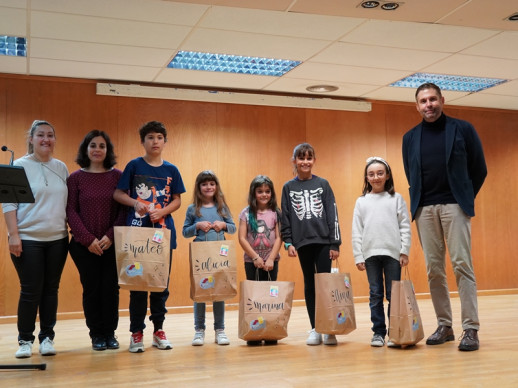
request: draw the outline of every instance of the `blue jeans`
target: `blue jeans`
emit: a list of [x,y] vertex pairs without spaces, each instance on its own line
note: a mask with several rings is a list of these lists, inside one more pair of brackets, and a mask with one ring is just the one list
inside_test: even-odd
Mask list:
[[[225,301],[217,301],[213,303],[214,326],[214,330],[223,329],[225,328],[224,321],[225,305]],[[205,324],[206,303],[202,303],[194,302],[194,314],[195,330],[205,330],[206,327]]]
[[54,339],[54,327],[56,323],[58,303],[58,291],[61,277],[68,253],[68,237],[59,240],[48,241],[22,240],[22,253],[19,258],[11,254],[11,258],[18,274],[21,288],[18,306],[18,340],[34,342],[34,334],[36,317],[39,311],[40,329],[38,337],[40,343],[47,337]]
[[[168,289],[170,278],[168,278],[168,283],[166,288],[163,292],[130,291],[130,301],[129,305],[130,319],[130,332],[134,333],[145,330],[145,319],[147,311],[147,306],[148,294],[149,296],[149,305],[151,314],[150,315],[149,320],[154,323],[155,327],[161,327],[165,319],[165,314],[167,313],[166,304],[169,294],[169,289]],[[170,252],[170,265],[172,261],[172,249]]]
[[391,288],[393,280],[400,280],[401,272],[400,261],[388,256],[373,256],[366,259],[365,264],[370,291],[369,296],[369,305],[371,312],[372,330],[374,334],[378,334],[384,337],[387,333],[387,327],[385,321],[385,315],[383,301],[385,295],[388,302],[388,307],[387,316],[390,317],[390,308]]

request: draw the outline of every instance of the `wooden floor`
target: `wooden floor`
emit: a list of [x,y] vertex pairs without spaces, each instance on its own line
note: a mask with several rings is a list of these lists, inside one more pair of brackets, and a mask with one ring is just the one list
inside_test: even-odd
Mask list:
[[[457,339],[461,333],[458,298],[453,298],[456,340],[439,346],[426,346],[422,340],[417,346],[403,349],[373,348],[368,345],[371,337],[368,303],[356,303],[358,329],[346,336],[339,336],[339,346],[305,346],[308,324],[305,306],[294,307],[289,325],[289,336],[276,346],[247,347],[243,341],[237,338],[237,311],[226,311],[227,333],[232,343],[228,346],[214,345],[212,332],[208,332],[205,347],[191,347],[193,314],[168,314],[164,328],[173,344],[174,350],[162,351],[151,347],[151,329],[145,332],[146,351],[141,354],[130,354],[127,350],[129,338],[127,317],[122,317],[117,334],[122,346],[118,351],[92,352],[83,320],[62,320],[57,323],[55,344],[58,354],[53,357],[42,357],[36,352],[31,359],[19,360],[13,356],[17,349],[15,324],[0,324],[0,364],[6,365],[47,363],[45,371],[21,370],[0,370],[0,387],[128,387],[133,385],[161,387],[390,387],[518,387],[518,295],[479,296],[479,304],[482,327],[480,331],[481,349],[474,352],[459,352]],[[419,305],[425,328],[425,338],[435,330],[435,320],[430,299],[419,299]],[[208,313],[207,324],[212,325],[212,313]]]

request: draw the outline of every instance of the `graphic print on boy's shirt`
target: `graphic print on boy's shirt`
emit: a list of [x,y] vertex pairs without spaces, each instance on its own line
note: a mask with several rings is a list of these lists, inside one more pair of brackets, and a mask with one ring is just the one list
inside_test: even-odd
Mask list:
[[[135,175],[134,180],[134,190],[137,196],[136,200],[148,206],[149,210],[165,208],[170,200],[171,196],[169,192],[171,187],[168,185],[172,179],[171,177],[163,178],[155,177],[151,177],[143,175]],[[142,218],[149,217],[149,212],[142,216],[134,211],[134,217],[131,224],[133,226],[142,226]],[[158,220],[158,223],[164,228],[166,227],[165,218],[163,217]],[[158,189],[157,184],[164,182],[163,187],[164,188]]]

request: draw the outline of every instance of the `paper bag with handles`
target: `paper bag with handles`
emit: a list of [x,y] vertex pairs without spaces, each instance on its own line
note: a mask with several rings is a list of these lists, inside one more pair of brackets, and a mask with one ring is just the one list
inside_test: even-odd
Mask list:
[[417,302],[412,282],[411,280],[402,280],[400,281],[392,281],[389,334],[389,340],[398,345],[414,345],[424,338],[424,332]]
[[246,341],[277,340],[287,337],[288,334],[287,329],[289,319],[291,314],[294,288],[294,282],[282,281],[255,281],[245,280],[240,283],[239,315],[238,328],[238,337]]
[[171,230],[164,228],[138,227],[121,226],[114,226],[114,237],[119,285],[122,289],[126,289],[136,291],[144,291],[159,292],[164,291],[167,287],[170,269],[170,238]]
[[198,302],[205,302],[222,301],[233,298],[237,295],[237,279],[236,256],[235,242],[232,240],[221,240],[217,241],[190,242],[190,296],[193,301]]
[[333,273],[315,273],[315,329],[318,333],[335,335],[340,334],[347,334],[356,329],[356,322],[353,298],[353,293],[350,274],[335,272]]

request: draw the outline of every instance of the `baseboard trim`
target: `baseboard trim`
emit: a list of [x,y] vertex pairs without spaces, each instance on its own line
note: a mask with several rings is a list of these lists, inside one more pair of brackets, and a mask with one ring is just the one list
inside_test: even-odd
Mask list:
[[[513,295],[518,293],[518,288],[513,288],[511,289],[477,290],[477,296]],[[58,313],[58,320],[79,319],[83,319],[84,315],[82,311],[78,312],[66,312]],[[172,314],[189,313],[193,313],[193,306],[176,306],[174,307],[167,307],[168,313]],[[0,318],[0,324],[16,323],[17,319],[17,316],[4,316]],[[358,296],[353,298],[355,303],[364,303],[369,301],[369,296]],[[238,310],[240,304],[236,303],[227,303],[225,307],[229,310]],[[430,293],[418,293],[416,295],[417,299],[430,299]],[[305,306],[305,300],[294,300],[292,304],[295,307]],[[129,316],[129,310],[127,309],[119,310],[119,316]],[[454,291],[449,293],[452,298],[459,297],[458,292]],[[207,306],[207,311],[211,311],[212,307],[209,302]]]

